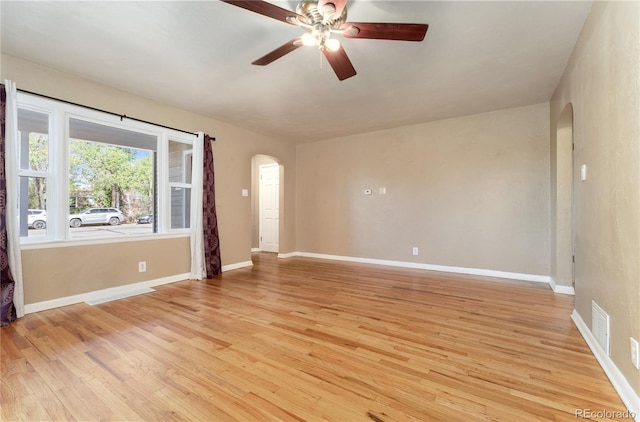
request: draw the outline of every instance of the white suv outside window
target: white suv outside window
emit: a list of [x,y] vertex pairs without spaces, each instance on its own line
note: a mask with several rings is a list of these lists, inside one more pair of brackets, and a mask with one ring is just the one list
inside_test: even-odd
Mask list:
[[28,227],[35,229],[46,229],[46,211],[37,209],[28,209]]
[[73,228],[79,227],[83,225],[98,224],[102,224],[117,225],[121,224],[124,220],[122,213],[117,208],[92,208],[78,214],[73,214],[69,216],[69,225]]

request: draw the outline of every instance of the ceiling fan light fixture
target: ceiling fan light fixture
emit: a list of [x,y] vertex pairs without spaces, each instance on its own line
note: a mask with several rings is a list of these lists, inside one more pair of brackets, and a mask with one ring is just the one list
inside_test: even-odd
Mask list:
[[339,50],[340,48],[340,43],[338,39],[330,38],[325,41],[325,45],[327,49],[334,52]]
[[317,39],[311,33],[307,32],[306,32],[302,35],[301,40],[303,45],[308,46],[316,46],[317,44]]

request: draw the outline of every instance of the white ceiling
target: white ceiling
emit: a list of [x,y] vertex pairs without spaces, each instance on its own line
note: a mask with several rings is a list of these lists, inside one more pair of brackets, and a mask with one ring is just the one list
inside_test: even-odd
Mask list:
[[[97,1],[39,2],[2,0],[2,52],[85,77],[130,92],[275,137],[303,142],[548,101],[551,97],[593,2],[589,1],[471,1],[349,1],[349,21],[427,23],[430,29],[421,43],[340,38],[358,74],[342,82],[338,80],[325,60],[320,69],[320,53],[314,48],[301,48],[262,68],[249,63],[300,34],[299,28],[217,1]],[[294,10],[296,1],[272,1],[279,6]]]

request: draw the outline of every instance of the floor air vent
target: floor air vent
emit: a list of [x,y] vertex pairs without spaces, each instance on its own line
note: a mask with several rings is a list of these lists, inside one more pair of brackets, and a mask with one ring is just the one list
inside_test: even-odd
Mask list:
[[592,332],[599,345],[601,346],[603,351],[609,356],[609,336],[610,322],[609,315],[592,300]]

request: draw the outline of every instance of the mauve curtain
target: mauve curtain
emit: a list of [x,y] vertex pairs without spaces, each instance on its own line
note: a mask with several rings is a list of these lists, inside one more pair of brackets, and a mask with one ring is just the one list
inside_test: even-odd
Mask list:
[[220,247],[216,209],[215,202],[215,190],[214,171],[213,152],[209,135],[204,135],[203,164],[203,224],[204,246],[204,260],[206,277],[211,278],[216,275],[221,274],[222,270],[220,254]]
[[13,301],[16,284],[9,264],[8,240],[7,225],[7,188],[5,168],[6,134],[6,90],[4,84],[0,84],[0,286],[1,292],[0,315],[0,325],[7,325],[17,318],[16,311]]

